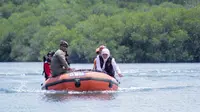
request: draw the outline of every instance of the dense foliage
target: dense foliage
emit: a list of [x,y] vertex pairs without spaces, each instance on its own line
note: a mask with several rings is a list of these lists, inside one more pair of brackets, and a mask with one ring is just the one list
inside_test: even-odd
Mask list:
[[0,0],[0,61],[41,61],[43,55],[50,51],[58,49],[59,41],[63,39],[68,41],[70,45],[69,49],[70,59],[72,63],[92,63],[95,56],[95,50],[99,45],[104,44],[109,48],[113,57],[119,62],[125,63],[140,62],[200,62],[200,7],[198,0]]

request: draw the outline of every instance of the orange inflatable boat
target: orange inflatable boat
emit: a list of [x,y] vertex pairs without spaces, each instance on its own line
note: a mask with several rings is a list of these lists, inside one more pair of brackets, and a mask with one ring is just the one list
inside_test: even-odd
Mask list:
[[60,75],[56,77],[52,77],[45,81],[45,82],[42,87],[42,89],[51,90],[59,90],[76,91],[96,91],[113,90],[117,90],[118,88],[118,81],[114,78],[104,73],[100,72],[98,72],[90,70],[76,70],[76,71]]

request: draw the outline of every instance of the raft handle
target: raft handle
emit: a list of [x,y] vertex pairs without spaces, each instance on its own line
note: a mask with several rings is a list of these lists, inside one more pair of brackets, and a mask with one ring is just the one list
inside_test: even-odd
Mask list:
[[112,88],[113,84],[110,80],[108,87],[111,88]]
[[75,83],[75,87],[77,87],[77,88],[81,86],[80,79],[74,79]]

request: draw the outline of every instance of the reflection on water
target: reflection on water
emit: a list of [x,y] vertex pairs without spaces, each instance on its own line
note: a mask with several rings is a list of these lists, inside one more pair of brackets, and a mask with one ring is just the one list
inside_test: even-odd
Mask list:
[[90,99],[99,100],[111,100],[115,99],[116,93],[112,93],[111,91],[111,93],[105,92],[106,93],[102,92],[81,92],[75,93],[77,92],[69,93],[70,92],[66,93],[68,92],[63,93],[59,93],[55,92],[57,93],[45,93],[42,98],[43,100],[47,101],[60,102],[68,100],[81,99],[87,99],[92,100]]

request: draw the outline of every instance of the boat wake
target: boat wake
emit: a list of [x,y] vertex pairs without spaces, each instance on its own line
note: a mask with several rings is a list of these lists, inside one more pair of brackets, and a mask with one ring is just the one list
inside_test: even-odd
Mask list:
[[168,91],[186,89],[195,88],[200,89],[200,86],[169,86],[165,87],[136,87],[120,88],[116,91],[84,91],[80,92],[74,91],[63,91],[45,90],[25,88],[11,89],[7,88],[0,88],[0,94],[21,94],[28,93],[28,94],[32,93],[35,95],[39,95],[40,97],[43,101],[54,102],[60,102],[68,100],[72,100],[76,99],[81,100],[112,100],[122,93],[140,92],[144,92],[161,91]]
[[122,88],[118,88],[120,89],[116,92],[142,92],[155,91],[170,90],[170,91],[173,90],[187,89],[190,88],[200,88],[200,86],[167,86],[165,87],[136,87]]
[[37,93],[54,94],[75,94],[73,95],[78,94],[76,95],[81,94],[99,94],[97,93],[106,94],[114,93],[129,92],[144,92],[153,91],[170,90],[176,90],[192,88],[200,88],[200,86],[168,86],[166,87],[132,87],[124,88],[120,88],[116,91],[81,91],[83,92],[75,91],[66,91],[62,90],[64,91],[47,90],[43,90],[37,89],[39,90],[34,89],[18,88],[8,89],[10,88],[0,88],[0,94],[3,93]]
[[141,73],[139,74],[126,74],[125,77],[149,77],[156,78],[169,77],[187,77],[196,78],[200,78],[200,75],[198,74],[194,75],[196,74],[191,75],[191,74],[177,75],[173,75],[159,74],[153,74]]

